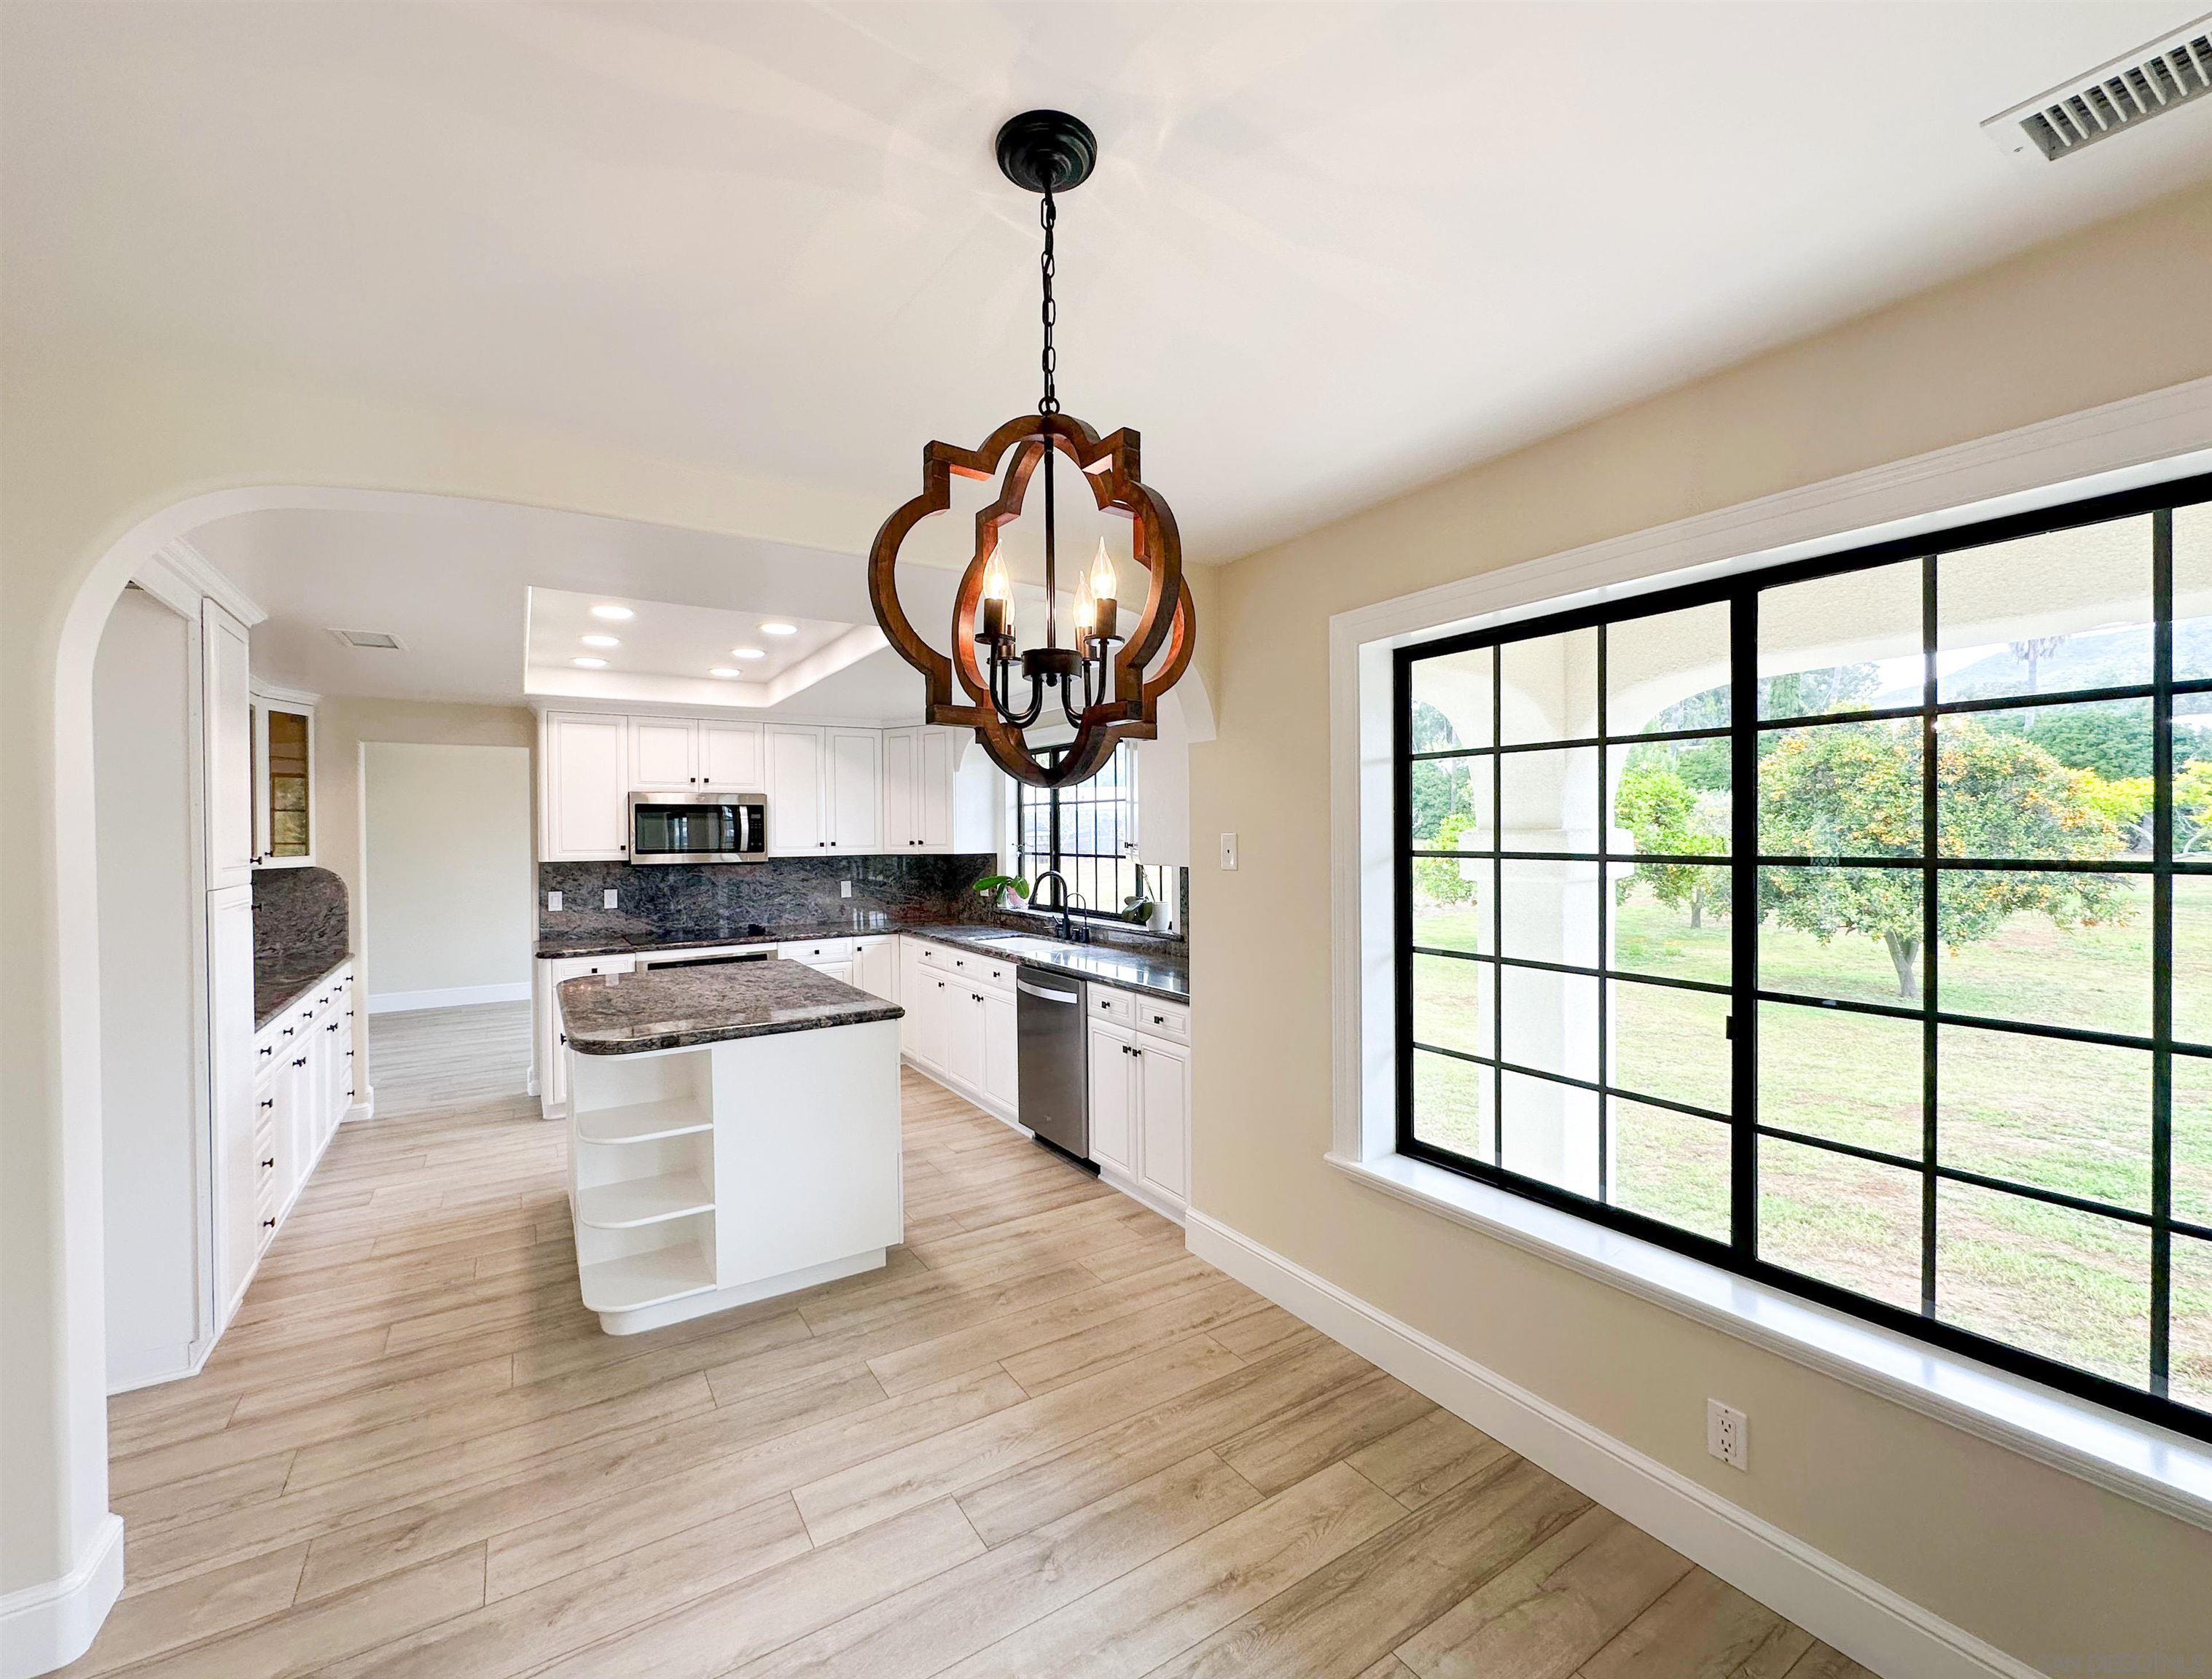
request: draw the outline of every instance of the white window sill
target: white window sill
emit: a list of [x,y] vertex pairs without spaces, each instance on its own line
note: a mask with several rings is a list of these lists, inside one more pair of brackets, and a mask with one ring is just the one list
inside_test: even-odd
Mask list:
[[1363,1184],[1500,1240],[2203,1528],[2212,1529],[2212,1446],[1828,1309],[1689,1257],[1395,1153],[1363,1162],[1331,1152],[1328,1163]]

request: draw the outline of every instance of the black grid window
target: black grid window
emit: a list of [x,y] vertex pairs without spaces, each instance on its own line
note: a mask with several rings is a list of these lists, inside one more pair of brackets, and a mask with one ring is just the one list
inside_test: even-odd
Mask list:
[[[1137,888],[1134,754],[1133,747],[1124,742],[1097,777],[1061,789],[1017,785],[1018,872],[1033,881],[1047,870],[1058,870],[1067,882],[1073,913],[1117,917]],[[1047,766],[1058,761],[1065,749],[1049,747],[1036,755]]]
[[1399,1149],[2202,1438],[2212,1438],[2212,478],[2200,478],[1400,649],[1395,667]]

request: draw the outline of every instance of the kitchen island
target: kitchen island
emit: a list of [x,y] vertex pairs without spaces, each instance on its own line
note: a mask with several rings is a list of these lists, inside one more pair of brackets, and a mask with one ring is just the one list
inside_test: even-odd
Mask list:
[[557,988],[571,1090],[569,1197],[583,1300],[610,1334],[634,1333],[878,1267],[902,1237],[897,1006],[792,961],[774,960],[736,966],[578,977]]

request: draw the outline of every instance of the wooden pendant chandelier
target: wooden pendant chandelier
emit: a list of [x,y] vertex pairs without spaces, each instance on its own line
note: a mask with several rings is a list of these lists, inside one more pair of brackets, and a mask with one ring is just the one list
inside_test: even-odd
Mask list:
[[[871,547],[867,584],[877,619],[893,647],[925,677],[929,723],[973,729],[994,762],[1018,780],[1046,787],[1079,783],[1100,773],[1121,741],[1156,736],[1158,701],[1185,672],[1194,650],[1195,621],[1174,517],[1165,500],[1141,481],[1139,433],[1125,427],[1103,438],[1086,423],[1061,413],[1056,395],[1054,301],[1055,196],[1087,179],[1096,160],[1096,140],[1086,125],[1064,112],[1035,110],[1009,120],[996,139],[999,166],[1015,185],[1041,194],[1043,394],[1036,410],[1003,423],[974,451],[933,440],[923,451],[922,491],[887,518]],[[954,600],[950,658],[918,635],[897,598],[896,567],[900,549],[917,524],[949,507],[951,478],[994,479],[1006,465],[999,494],[976,514],[974,547]],[[1090,571],[1079,579],[1066,646],[1060,645],[1056,516],[1058,460],[1065,456],[1098,509],[1130,520],[1132,555],[1146,577],[1143,603],[1126,637],[1119,633],[1119,586],[1103,542]],[[1000,530],[1018,517],[1042,465],[1045,640],[1024,650],[1016,639],[1012,591],[998,550]],[[1052,765],[1040,763],[1024,733],[1055,712],[1075,735]]]

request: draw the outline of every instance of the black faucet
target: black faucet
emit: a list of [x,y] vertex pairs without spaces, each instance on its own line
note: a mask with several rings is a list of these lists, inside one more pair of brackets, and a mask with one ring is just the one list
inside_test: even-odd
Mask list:
[[[1079,942],[1077,935],[1072,927],[1069,909],[1071,896],[1075,903],[1081,904],[1084,900],[1079,894],[1071,894],[1065,877],[1058,870],[1046,870],[1036,876],[1028,900],[1029,908],[1039,908],[1037,898],[1047,881],[1056,882],[1060,888],[1055,906],[1059,911],[1060,937],[1066,942]],[[1079,942],[1089,943],[1089,934],[1086,927],[1081,934]]]

